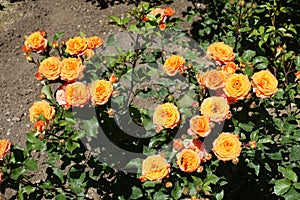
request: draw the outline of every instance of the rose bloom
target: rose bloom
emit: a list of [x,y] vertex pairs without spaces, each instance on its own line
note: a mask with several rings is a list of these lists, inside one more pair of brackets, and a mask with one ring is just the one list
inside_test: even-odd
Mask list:
[[41,131],[42,133],[45,128],[45,122],[41,120],[40,120],[38,121],[37,121],[34,123],[34,127],[37,131],[41,133]]
[[213,148],[212,150],[219,160],[226,161],[233,160],[238,158],[242,149],[241,145],[243,144],[239,141],[239,139],[238,135],[236,135],[228,133],[221,133],[215,140],[213,143]]
[[251,88],[251,84],[247,76],[242,74],[233,74],[229,76],[229,77],[226,81],[225,87],[224,90],[226,97],[231,101],[235,102],[235,101],[244,99],[248,94]]
[[186,148],[189,149],[190,149],[198,153],[199,154],[201,159],[204,159],[208,153],[207,152],[204,144],[201,140],[197,139],[192,139],[189,144],[188,144]]
[[230,108],[228,103],[226,99],[222,97],[218,97],[212,96],[214,97],[209,97],[203,100],[202,105],[201,103],[200,109],[201,113],[210,120],[216,122],[221,122],[228,118],[229,118],[230,114],[229,108]]
[[11,146],[11,142],[9,140],[5,139],[1,139],[0,142],[0,160],[4,160],[3,159],[6,153],[10,150]]
[[112,94],[113,90],[113,86],[111,82],[110,81],[102,80],[95,80],[91,85],[90,90],[92,101],[94,104],[99,105],[103,105],[108,102],[108,101]]
[[222,68],[223,71],[229,74],[234,74],[236,71],[238,67],[238,65],[233,62],[230,62],[226,63],[226,65],[223,65]]
[[207,57],[214,60],[215,61],[220,65],[221,65],[226,62],[230,62],[234,60],[235,56],[235,55],[233,52],[233,48],[227,45],[222,42],[216,42],[209,46],[206,53]]
[[66,101],[68,105],[79,107],[83,107],[84,105],[88,103],[90,96],[88,88],[84,83],[78,82],[74,82],[76,83],[69,84],[66,86],[65,93]]
[[185,172],[192,172],[196,171],[199,167],[201,163],[201,159],[199,153],[196,152],[190,149],[185,149],[178,153],[176,157],[177,157],[177,161],[176,162],[180,169]]
[[24,44],[25,46],[30,48],[32,50],[38,52],[36,53],[41,53],[43,51],[47,48],[47,42],[48,44],[47,38],[46,40],[41,32],[35,32],[30,35],[30,36],[26,38],[26,40]]
[[300,79],[300,71],[297,71],[295,74],[296,77],[299,81]]
[[169,7],[165,9],[163,13],[163,15],[170,17],[176,12],[171,8]]
[[36,118],[37,119],[42,115],[44,116],[46,120],[50,120],[54,118],[55,112],[55,111],[54,107],[49,104],[46,100],[44,100],[35,102],[34,103],[29,110],[30,120],[33,123],[35,123]]
[[66,100],[65,87],[66,86],[62,86],[58,88],[55,95],[56,99],[56,101],[57,101],[59,105],[65,105],[67,104]]
[[170,103],[165,103],[161,105],[158,105],[155,109],[153,116],[153,120],[154,124],[160,127],[169,128],[173,129],[174,128],[180,123],[180,114],[177,107],[174,104]]
[[100,47],[104,42],[100,37],[94,36],[92,37],[87,38],[88,47],[86,48],[90,49],[94,49]]
[[184,66],[186,61],[185,60],[183,57],[176,55],[172,55],[172,56],[168,58],[165,62],[163,66],[163,68],[167,75],[172,76],[173,76],[178,72],[176,71],[180,71],[182,70]]
[[160,155],[151,155],[153,156],[149,156],[143,161],[142,166],[142,176],[140,177],[141,181],[149,180],[153,181],[157,181],[162,179],[168,176],[170,171],[170,164]]
[[196,135],[200,137],[205,137],[210,133],[211,129],[209,119],[204,116],[200,116],[198,115],[193,117],[192,117],[190,121],[190,128],[188,129],[188,133],[191,135]]
[[85,38],[77,37],[73,37],[75,38],[69,39],[66,43],[66,49],[65,51],[71,55],[83,55],[88,47],[88,40]]
[[160,15],[162,16],[164,12],[164,9],[160,8],[156,8],[149,13],[149,14],[155,17],[155,16]]
[[39,67],[38,72],[44,77],[49,80],[56,80],[60,76],[62,64],[59,58],[55,57],[49,57],[45,59],[41,62],[41,63]]
[[252,78],[253,88],[253,92],[256,93],[256,96],[261,98],[265,98],[269,97],[277,92],[278,88],[277,89],[278,83],[278,82],[276,78],[270,71],[266,70],[262,70],[260,71],[255,73],[251,78]]
[[207,88],[213,90],[215,90],[223,88],[225,86],[225,82],[227,78],[227,74],[225,72],[216,70],[211,70],[213,71],[209,71],[203,74],[198,76],[198,81],[199,83],[204,85]]
[[80,58],[64,58],[62,61],[61,77],[61,81],[62,80],[69,82],[72,82],[76,80],[82,73],[84,69],[84,67]]

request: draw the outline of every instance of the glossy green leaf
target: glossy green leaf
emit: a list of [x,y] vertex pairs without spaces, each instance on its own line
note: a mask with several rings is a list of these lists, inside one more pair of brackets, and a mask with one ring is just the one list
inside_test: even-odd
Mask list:
[[130,197],[130,199],[137,199],[143,197],[143,193],[142,193],[141,189],[135,186],[132,188],[132,193]]
[[13,180],[17,180],[20,176],[25,174],[26,170],[27,169],[21,168],[16,168],[11,171],[11,176],[10,176]]
[[274,193],[277,195],[282,195],[288,191],[291,185],[291,184],[288,180],[284,179],[279,179],[281,180],[277,180],[275,183],[274,189]]
[[24,164],[26,169],[33,171],[37,171],[38,170],[37,161],[31,158],[30,158],[28,159],[24,162]]

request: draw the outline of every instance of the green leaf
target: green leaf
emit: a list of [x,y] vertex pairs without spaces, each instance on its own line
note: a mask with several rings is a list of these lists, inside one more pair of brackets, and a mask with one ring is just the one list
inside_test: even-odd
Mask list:
[[247,132],[251,132],[253,130],[254,124],[253,122],[248,122],[250,123],[239,123],[239,127]]
[[66,198],[64,194],[59,194],[55,196],[55,200],[66,200]]
[[11,176],[10,176],[13,180],[17,180],[21,175],[25,174],[26,170],[27,169],[21,168],[16,168],[11,171]]
[[251,50],[246,50],[242,55],[243,60],[246,61],[250,61],[256,54],[256,52]]
[[285,194],[289,189],[291,185],[291,184],[288,180],[284,179],[279,179],[281,180],[278,180],[275,182],[274,191],[275,194],[280,196],[281,195]]
[[168,195],[167,195],[160,191],[159,191],[155,193],[153,197],[153,199],[166,200],[170,199],[169,198]]
[[204,179],[203,183],[203,187],[209,185],[210,183],[215,184],[219,181],[220,178],[217,176],[213,174],[211,174],[207,175],[208,176]]
[[258,140],[258,136],[259,130],[257,130],[252,132],[251,131],[250,138],[252,141],[257,141]]
[[109,16],[109,19],[110,17],[113,21],[114,19],[114,23],[115,22],[119,25],[123,24],[121,23],[121,19],[115,16]]
[[64,175],[62,171],[63,170],[61,170],[57,168],[53,168],[53,173],[60,179],[61,183],[64,183]]
[[33,171],[37,171],[38,170],[37,161],[31,158],[30,158],[28,159],[24,162],[24,164],[26,169]]
[[48,85],[43,85],[41,91],[41,93],[45,94],[47,99],[52,100],[53,99],[52,94],[51,87]]
[[255,161],[256,162],[252,161],[253,162],[249,161],[248,164],[249,167],[253,169],[254,169],[256,176],[258,176],[260,171],[260,167],[259,163]]
[[298,177],[296,173],[292,170],[288,168],[285,168],[281,166],[279,166],[278,169],[278,171],[282,173],[285,178],[294,182],[295,183],[298,181]]
[[295,59],[296,70],[300,70],[300,56],[296,56]]
[[36,189],[36,187],[28,186],[26,186],[22,188],[22,190],[23,192],[28,194],[33,193]]
[[283,196],[285,200],[299,200],[300,198],[300,193],[297,191],[296,191],[294,187],[291,187],[287,193]]
[[132,188],[132,193],[130,197],[130,199],[137,199],[141,197],[143,197],[143,193],[142,193],[141,189],[135,186]]
[[194,101],[195,100],[188,95],[186,95],[182,97],[178,102],[178,106],[181,107],[191,107],[191,106]]
[[180,199],[180,198],[182,195],[183,189],[179,184],[177,181],[174,188],[171,192],[171,194],[174,199]]
[[224,190],[222,190],[222,191],[216,194],[215,196],[217,200],[222,200],[224,196]]
[[75,142],[71,140],[67,140],[65,144],[68,151],[70,151],[72,153],[75,149],[80,147],[80,144],[77,142]]
[[53,41],[57,41],[59,39],[63,36],[64,32],[60,32],[56,33],[53,37]]
[[290,157],[290,161],[296,161],[300,160],[300,147],[298,144],[297,146],[293,146],[291,149]]
[[300,189],[300,182],[296,183],[293,184],[293,185],[296,189]]
[[274,152],[276,153],[271,153],[267,154],[271,159],[276,160],[282,160],[283,159],[282,156],[281,152]]

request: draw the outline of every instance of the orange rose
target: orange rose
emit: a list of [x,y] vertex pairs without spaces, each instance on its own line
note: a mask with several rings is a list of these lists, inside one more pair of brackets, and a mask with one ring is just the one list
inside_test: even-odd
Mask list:
[[[2,139],[1,141],[0,139],[0,160],[4,160],[3,159],[6,153],[10,150],[11,146],[11,142],[10,141],[6,139]],[[0,179],[1,181],[1,177]]]
[[198,76],[198,81],[199,83],[204,85],[205,87],[209,89],[214,90],[220,89],[224,87],[226,79],[227,79],[227,75],[223,71],[211,70],[213,71],[209,71],[203,74]]
[[113,90],[113,86],[111,82],[110,81],[102,80],[97,80],[92,83],[90,90],[92,98],[92,102],[97,105],[103,105],[108,102],[109,99],[112,94]]
[[94,36],[92,37],[87,38],[88,46],[87,48],[90,49],[94,49],[100,47],[104,42],[100,37]]
[[211,97],[204,99],[200,107],[200,110],[202,114],[210,120],[216,122],[221,122],[228,118],[229,118],[230,114],[229,107],[228,103],[226,99],[222,97],[218,97],[212,96],[214,97]]
[[65,92],[65,96],[67,104],[72,106],[81,107],[88,103],[90,95],[89,92],[88,88],[84,83],[78,82],[74,82],[76,83],[68,84],[66,87]]
[[186,61],[185,60],[183,57],[176,55],[172,55],[172,56],[168,58],[165,62],[163,66],[163,68],[167,75],[172,76],[173,76],[177,73],[178,69],[180,71],[182,70],[184,66]]
[[55,112],[55,111],[54,107],[49,104],[46,100],[44,100],[35,102],[34,103],[29,110],[30,120],[33,123],[35,123],[36,119],[39,119],[40,115],[44,115],[43,116],[46,120],[50,120],[54,118]]
[[34,127],[37,131],[41,133],[41,131],[42,133],[45,128],[45,122],[41,120],[40,120],[38,121],[37,121],[34,123]]
[[160,15],[162,16],[164,12],[164,9],[160,8],[156,8],[149,13],[149,14],[155,17],[155,16]]
[[88,47],[88,40],[85,38],[77,37],[73,37],[75,38],[69,39],[66,43],[66,52],[72,55],[83,55]]
[[82,73],[84,69],[84,67],[80,58],[64,58],[62,61],[61,75],[61,79],[70,82],[75,81]]
[[176,162],[180,169],[185,172],[192,172],[196,171],[199,167],[201,163],[201,159],[199,153],[196,152],[190,149],[185,149],[178,153],[176,157],[177,157],[177,161]]
[[196,135],[200,137],[205,137],[209,134],[211,129],[209,119],[203,116],[200,116],[198,115],[191,118],[190,123],[190,128],[188,129],[188,133],[191,135]]
[[226,65],[222,66],[222,70],[227,73],[230,74],[234,74],[236,71],[238,67],[238,65],[233,62],[230,62],[226,63]]
[[226,161],[233,160],[238,158],[242,149],[241,145],[243,144],[239,141],[239,139],[238,135],[236,135],[228,133],[221,133],[215,140],[213,143],[213,148],[212,150],[219,160]]
[[250,90],[251,86],[251,84],[247,76],[242,74],[234,74],[230,75],[226,82],[224,90],[225,94],[230,101],[235,101],[244,99],[248,94]]
[[49,80],[56,80],[60,76],[62,64],[59,58],[55,57],[49,57],[47,58],[41,62],[38,72],[44,77]]
[[90,49],[87,49],[84,54],[83,57],[85,61],[86,59],[86,61],[91,59],[95,54],[94,50]]
[[170,164],[160,155],[153,155],[148,157],[143,161],[142,166],[142,176],[139,178],[143,181],[148,180],[155,181],[160,180],[163,178],[167,177],[170,171]]
[[169,7],[165,9],[163,13],[165,16],[171,17],[175,12],[172,8]]
[[25,43],[23,44],[31,49],[31,50],[36,51],[38,52],[36,53],[41,53],[43,51],[47,48],[47,44],[48,42],[44,37],[41,32],[33,32],[28,38],[27,36]]
[[165,103],[161,105],[158,105],[155,109],[153,116],[153,120],[154,124],[160,127],[169,128],[173,129],[174,128],[180,123],[180,114],[177,107],[174,104],[170,103]]
[[300,79],[300,71],[297,71],[295,74],[296,77],[299,81]]
[[208,47],[206,54],[208,58],[212,59],[218,63],[220,65],[226,62],[234,61],[235,55],[233,52],[233,48],[227,45],[222,42],[216,42]]
[[251,77],[253,81],[252,80],[253,86],[253,92],[256,93],[256,96],[261,98],[265,98],[269,97],[277,92],[278,88],[277,89],[278,83],[278,82],[276,78],[270,71],[266,70],[262,70],[256,73]]

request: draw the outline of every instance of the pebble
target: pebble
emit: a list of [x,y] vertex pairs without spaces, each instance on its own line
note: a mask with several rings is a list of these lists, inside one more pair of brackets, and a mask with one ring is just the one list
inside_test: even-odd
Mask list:
[[21,118],[17,117],[13,117],[12,120],[14,122],[20,122],[21,120]]

